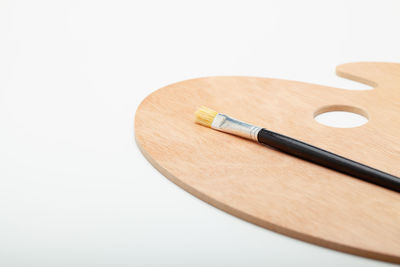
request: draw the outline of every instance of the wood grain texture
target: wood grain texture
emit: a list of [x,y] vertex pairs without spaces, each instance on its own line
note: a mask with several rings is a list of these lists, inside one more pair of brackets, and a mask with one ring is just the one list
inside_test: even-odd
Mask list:
[[[253,77],[212,77],[193,79],[172,84],[156,91],[143,100],[136,113],[135,130],[137,143],[146,158],[163,174],[176,184],[208,203],[245,220],[274,231],[309,242],[337,250],[382,260],[400,263],[400,194],[296,158],[247,140],[194,124],[194,112],[201,104],[236,118],[295,138],[400,177],[400,64],[390,63],[360,62],[337,66],[337,75],[371,85],[375,89],[361,91],[347,90],[294,81]],[[366,116],[369,120],[364,126],[343,129],[324,126],[314,120],[314,115],[331,110],[341,110],[352,111]]]

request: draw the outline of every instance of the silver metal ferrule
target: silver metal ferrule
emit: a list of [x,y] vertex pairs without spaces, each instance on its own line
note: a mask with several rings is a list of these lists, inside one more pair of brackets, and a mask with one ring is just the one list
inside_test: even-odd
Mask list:
[[258,141],[257,137],[258,133],[262,128],[252,125],[246,123],[232,118],[224,114],[218,113],[215,117],[212,123],[211,128],[224,132],[243,137],[249,139],[253,140]]

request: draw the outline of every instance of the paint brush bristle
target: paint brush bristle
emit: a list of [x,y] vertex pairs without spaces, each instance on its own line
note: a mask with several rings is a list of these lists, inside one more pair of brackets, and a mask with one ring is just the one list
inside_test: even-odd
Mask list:
[[212,123],[218,112],[215,111],[204,106],[201,106],[195,113],[195,119],[196,123],[200,124],[207,127],[211,127]]

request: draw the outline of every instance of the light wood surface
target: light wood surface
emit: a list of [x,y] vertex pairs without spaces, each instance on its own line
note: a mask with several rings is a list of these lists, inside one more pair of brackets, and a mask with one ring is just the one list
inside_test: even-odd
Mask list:
[[[251,141],[203,127],[194,123],[194,110],[203,105],[236,118],[295,138],[395,175],[400,177],[400,64],[390,63],[372,63],[361,62],[337,66],[337,75],[374,86],[373,90],[347,90],[294,81],[253,77],[206,77],[179,82],[159,89],[143,100],[136,113],[135,130],[137,143],[146,158],[163,174],[178,185],[199,198],[221,209],[245,220],[274,231],[309,242],[337,250],[382,260],[400,263],[400,194],[360,180],[293,157]],[[352,111],[365,116],[370,120],[363,126],[352,128],[335,128],[319,124],[313,119],[317,114],[333,110]]]

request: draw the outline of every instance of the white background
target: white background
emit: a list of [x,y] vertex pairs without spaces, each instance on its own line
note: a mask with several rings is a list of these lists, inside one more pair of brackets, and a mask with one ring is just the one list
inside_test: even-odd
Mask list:
[[352,89],[366,89],[370,87],[337,78],[334,73],[335,65],[355,61],[400,61],[399,17],[400,1],[132,1],[0,1],[0,266],[279,266],[286,265],[309,266],[386,266],[385,263],[334,251],[296,240],[258,227],[227,214],[199,200],[167,180],[146,161],[135,144],[133,127],[135,110],[142,99],[155,90],[171,83],[191,78],[212,75],[246,75],[290,79]]

